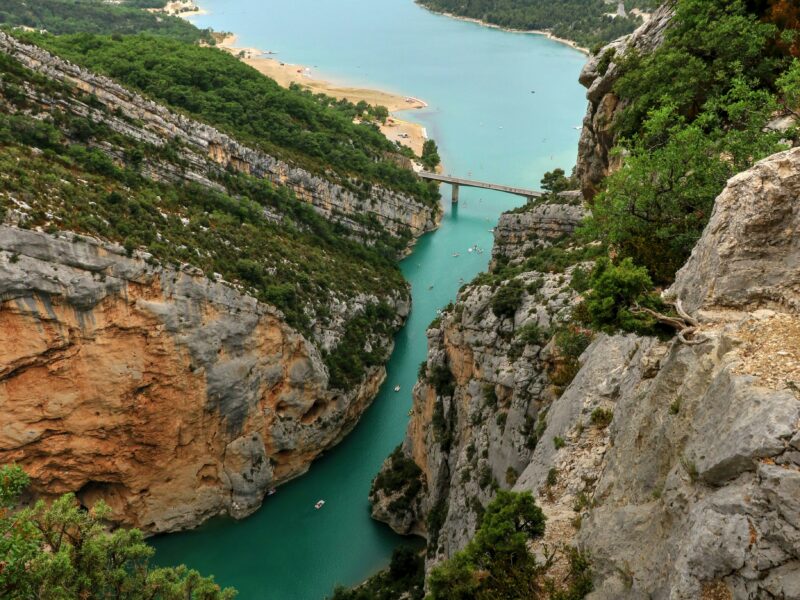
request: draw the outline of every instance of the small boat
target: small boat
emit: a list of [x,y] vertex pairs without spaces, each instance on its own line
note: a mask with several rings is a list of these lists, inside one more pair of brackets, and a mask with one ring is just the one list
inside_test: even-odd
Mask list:
[[314,507],[318,510],[322,508],[325,504],[325,501],[321,499],[315,503]]
[[473,248],[470,248],[469,247],[468,252],[471,253],[473,252]]
[[414,413],[413,408],[408,411],[408,416],[413,416]]
[[433,289],[434,287],[434,285],[432,284],[430,285],[429,285],[428,289],[429,291]]
[[400,385],[396,385],[394,388],[395,393],[396,392],[399,392],[401,388]]
[[275,494],[276,492],[276,488],[272,488],[267,492],[267,496],[271,496]]
[[451,255],[454,257],[458,257],[461,255],[457,252],[455,252]]

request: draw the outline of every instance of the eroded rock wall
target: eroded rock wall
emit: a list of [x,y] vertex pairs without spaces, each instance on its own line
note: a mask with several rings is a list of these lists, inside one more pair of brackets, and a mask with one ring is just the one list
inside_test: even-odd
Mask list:
[[517,211],[502,214],[495,228],[492,255],[494,260],[502,259],[511,262],[518,262],[524,259],[526,254],[572,234],[586,215],[586,210],[580,205],[565,204],[543,204]]
[[584,120],[579,145],[576,172],[585,199],[589,201],[595,196],[603,179],[619,166],[619,160],[610,153],[616,144],[615,119],[625,107],[625,102],[620,100],[613,88],[620,75],[619,61],[628,51],[647,55],[661,45],[673,14],[673,2],[667,1],[653,13],[650,19],[630,35],[614,41],[589,58],[581,73],[579,81],[587,90],[588,107]]
[[[424,535],[429,541],[428,564],[440,561],[464,547],[476,530],[479,517],[499,487],[509,489],[529,462],[548,407],[556,395],[547,371],[554,358],[548,332],[568,318],[577,295],[569,286],[572,269],[565,273],[524,272],[516,278],[526,291],[513,317],[502,318],[495,315],[490,304],[498,289],[495,285],[469,285],[459,295],[454,309],[447,310],[428,331],[428,353],[424,374],[413,389],[413,410],[402,449],[404,455],[421,468],[423,484],[416,498],[397,509],[397,500],[406,490],[389,494],[379,489],[372,497],[374,517],[390,524],[397,532]],[[539,228],[525,236],[516,235],[518,215],[505,216],[494,235],[504,237],[503,247],[508,257],[521,255],[527,246],[545,247],[574,225],[575,207],[541,205],[519,219],[537,223]],[[564,220],[557,224],[554,215],[564,213]],[[392,467],[388,460],[384,472]]]
[[[414,237],[436,228],[441,215],[438,207],[428,206],[411,196],[375,185],[363,187],[359,181],[341,181],[315,174],[240,143],[215,128],[174,112],[119,85],[109,78],[98,75],[51,54],[37,46],[25,44],[5,33],[0,32],[0,50],[21,62],[25,67],[58,81],[66,82],[86,94],[92,94],[107,110],[98,110],[79,102],[71,102],[70,109],[78,113],[91,115],[93,120],[106,123],[112,130],[158,147],[178,140],[182,159],[188,167],[179,171],[161,163],[145,165],[148,174],[157,178],[179,178],[215,187],[213,174],[222,169],[229,169],[267,179],[294,191],[298,199],[310,203],[325,217],[344,224],[367,239],[377,234],[365,224],[364,217],[371,216],[385,230],[394,235],[401,235],[407,231]],[[32,92],[33,98],[44,105],[54,101]]]
[[[581,369],[561,395],[552,399],[533,451],[518,457],[527,461],[513,489],[532,492],[547,516],[546,534],[534,547],[541,556],[564,544],[575,545],[590,557],[596,581],[591,600],[634,599],[790,599],[800,595],[800,388],[800,247],[797,242],[800,219],[795,200],[799,192],[800,150],[795,149],[772,156],[732,179],[717,200],[710,222],[668,295],[678,299],[701,322],[691,344],[628,334],[600,335],[580,358]],[[438,452],[431,439],[430,408],[425,418],[412,421],[405,447],[420,466],[437,464]],[[451,512],[445,521],[445,540],[471,524],[459,519],[459,505],[470,497],[459,477],[452,477],[439,496],[447,498]],[[461,447],[482,444],[485,434],[466,419],[456,421],[454,435]],[[538,368],[527,350],[513,366],[513,376]],[[468,390],[481,380],[473,373],[470,380],[458,380],[457,390]],[[486,340],[485,356],[502,346],[495,340]],[[467,310],[468,297],[461,297],[454,311]],[[489,456],[503,444],[489,437]],[[461,540],[457,537],[441,554],[451,554]],[[551,568],[557,574],[565,561],[558,556]],[[432,336],[432,351],[438,350],[438,337]]]
[[[428,566],[462,548],[476,527],[477,515],[499,486],[532,492],[547,516],[546,533],[533,549],[543,559],[562,545],[575,545],[590,558],[595,580],[590,600],[800,599],[800,243],[800,213],[796,200],[800,192],[800,148],[770,156],[728,182],[695,249],[666,295],[678,300],[701,323],[689,343],[627,334],[599,335],[579,359],[580,369],[561,395],[548,391],[547,348],[526,345],[522,353],[509,352],[508,321],[498,321],[486,308],[492,293],[486,286],[470,286],[430,332],[427,375],[414,389],[414,411],[402,451],[421,468],[425,481],[413,519],[402,513],[401,528],[426,535],[434,544]],[[547,279],[538,299],[526,298],[514,319],[516,327],[536,313],[543,324],[543,311],[556,320],[569,308],[570,294]],[[447,365],[453,376],[453,395],[438,394],[429,375],[436,365]],[[384,498],[378,493],[375,515],[396,524]],[[556,578],[568,569],[564,557],[557,554],[548,572]],[[535,445],[527,448],[523,421],[532,418]],[[486,384],[497,393],[496,405],[484,392]],[[514,256],[514,245],[502,255]]]
[[[283,314],[223,283],[210,281],[191,268],[181,271],[152,266],[141,256],[127,257],[121,247],[94,241],[0,226],[0,463],[17,462],[31,474],[35,493],[46,496],[72,491],[88,506],[100,497],[112,506],[115,520],[154,533],[191,527],[222,512],[240,518],[258,509],[266,490],[306,471],[314,458],[341,439],[353,426],[374,397],[385,375],[384,368],[372,368],[359,386],[347,393],[329,389],[327,372],[317,347],[284,323]],[[404,299],[398,298],[395,307],[401,320],[408,312]],[[389,338],[371,341],[391,347]]]

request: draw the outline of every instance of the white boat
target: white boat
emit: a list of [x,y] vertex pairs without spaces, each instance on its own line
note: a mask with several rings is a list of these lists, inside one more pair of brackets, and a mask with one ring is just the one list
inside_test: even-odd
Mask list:
[[451,255],[454,257],[458,257],[461,255],[457,252],[456,252]]
[[275,494],[276,493],[276,489],[275,488],[271,488],[267,493],[267,496],[270,496]]
[[401,388],[400,385],[396,385],[394,388],[395,393],[396,392],[399,392]]
[[325,504],[325,501],[321,499],[315,503],[314,507],[318,510],[322,508]]
[[468,252],[471,253],[473,252],[473,248],[470,248],[469,247]]

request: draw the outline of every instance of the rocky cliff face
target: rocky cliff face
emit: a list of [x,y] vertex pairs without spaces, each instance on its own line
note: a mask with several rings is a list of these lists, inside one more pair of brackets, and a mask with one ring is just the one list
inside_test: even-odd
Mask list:
[[[7,136],[0,153],[6,172],[0,199],[0,341],[0,464],[17,462],[32,476],[32,492],[45,497],[73,491],[87,507],[102,498],[112,507],[114,521],[153,533],[189,528],[219,513],[241,518],[257,510],[267,490],[305,472],[313,460],[349,432],[374,397],[385,375],[378,348],[390,354],[393,335],[410,311],[407,288],[398,274],[346,236],[386,243],[387,232],[403,241],[434,226],[437,212],[413,199],[375,187],[358,193],[347,181],[331,182],[242,145],[210,127],[178,115],[127,90],[0,32],[0,49],[37,73],[33,74],[7,59],[0,92]],[[234,215],[240,203],[229,181],[250,181],[246,176],[229,177],[225,169],[266,178],[288,187],[332,221],[350,226],[350,231],[331,230],[330,246],[320,246],[328,261],[305,267],[311,227],[322,219],[299,217],[279,203],[260,203],[245,223]],[[255,299],[266,287],[229,268],[244,257],[280,282],[277,267],[326,290],[282,307],[302,310],[308,321],[301,334],[280,310]],[[67,146],[60,141],[45,152],[30,137],[13,135],[15,126],[34,129],[40,121],[79,151],[103,158],[111,167],[104,172],[78,160],[66,159]],[[271,250],[258,256],[242,249],[226,227],[206,216],[220,209],[243,228],[250,227]],[[133,222],[150,224],[154,240],[182,252],[180,259],[143,240],[121,247],[108,239],[126,240]],[[376,286],[333,288],[329,275],[353,272]],[[218,190],[221,205],[202,205],[203,189],[180,185],[187,181]],[[342,355],[370,365],[336,378]],[[220,247],[235,252],[220,262],[196,260],[206,273],[183,262],[211,256]],[[216,236],[212,243],[198,237],[176,242],[173,234],[193,229]],[[130,149],[140,150],[141,163],[128,170]],[[90,128],[92,135],[72,135],[77,123]],[[369,310],[380,315],[363,324]],[[167,200],[175,193],[179,210]],[[66,212],[77,216],[67,226]]]
[[[793,200],[800,189],[800,152],[793,150],[773,156],[731,180],[718,199],[709,225],[669,293],[698,315],[702,323],[697,346],[629,336],[603,337],[585,353],[582,371],[549,413],[562,415],[550,422],[544,437],[561,435],[570,441],[560,452],[537,451],[516,488],[541,491],[547,469],[556,464],[569,484],[558,492],[572,501],[580,492],[587,498],[576,542],[591,554],[599,585],[591,598],[797,598],[800,591],[800,507],[797,502],[800,479],[800,397],[796,383],[800,372],[798,296],[799,273],[797,235],[800,216]],[[611,426],[601,439],[588,441],[576,426],[597,405],[615,411]],[[579,450],[587,444],[593,447],[590,462],[582,459]]]
[[[426,535],[429,543],[428,561],[433,563],[461,549],[475,532],[480,515],[498,487],[509,488],[528,464],[539,433],[546,420],[546,410],[556,395],[549,373],[558,365],[547,332],[568,318],[576,293],[568,286],[572,269],[565,273],[524,272],[513,280],[525,290],[513,318],[500,318],[493,313],[492,300],[500,288],[494,284],[472,284],[459,294],[455,307],[446,311],[428,331],[428,352],[424,375],[413,389],[413,412],[402,448],[403,457],[412,459],[420,468],[423,485],[414,487],[417,492],[409,499],[409,488],[388,491],[376,486],[372,493],[373,516],[390,524],[398,532]],[[544,204],[522,214],[504,215],[495,232],[496,239],[502,239],[494,258],[514,259],[523,255],[526,247],[548,247],[560,232],[570,231],[583,214],[580,207]],[[519,234],[522,222],[531,227],[524,236]],[[384,473],[392,470],[391,458],[384,467]]]
[[495,261],[501,259],[516,263],[521,261],[527,253],[550,244],[554,241],[572,234],[585,215],[585,210],[582,206],[566,204],[545,204],[532,208],[526,207],[522,210],[501,215],[495,228],[492,254]]
[[[119,85],[110,79],[85,70],[38,47],[22,43],[6,33],[0,32],[0,51],[12,56],[26,67],[55,80],[67,83],[86,94],[92,94],[106,109],[98,110],[79,102],[71,102],[70,110],[80,114],[90,114],[94,121],[104,123],[120,134],[158,146],[177,142],[186,167],[176,171],[160,163],[145,165],[152,176],[178,178],[213,186],[213,174],[225,169],[229,169],[269,180],[294,191],[298,199],[308,202],[327,218],[344,224],[366,239],[378,234],[365,217],[372,217],[381,229],[395,235],[411,234],[412,238],[435,229],[441,216],[438,207],[427,206],[410,196],[374,185],[364,188],[359,181],[335,182],[331,179],[315,174],[242,144],[214,128],[174,112]],[[44,106],[62,103],[63,99],[54,100],[29,90],[33,99]]]
[[[800,149],[772,156],[731,180],[717,200],[710,223],[668,294],[677,299],[701,322],[692,344],[633,335],[599,335],[580,358],[580,369],[561,395],[538,392],[527,413],[535,418],[536,447],[524,452],[502,433],[493,419],[472,418],[481,384],[487,379],[511,398],[505,432],[514,421],[520,383],[534,373],[541,383],[541,354],[527,348],[514,363],[490,363],[490,369],[463,368],[504,348],[501,334],[488,338],[490,318],[480,339],[473,333],[469,350],[460,346],[454,314],[471,315],[478,291],[468,291],[430,334],[429,365],[450,360],[456,383],[453,397],[440,399],[424,381],[415,389],[415,411],[403,449],[421,468],[428,484],[421,507],[431,510],[442,497],[448,507],[438,539],[439,556],[447,556],[464,544],[475,518],[463,506],[476,506],[470,477],[460,475],[471,454],[486,462],[490,476],[499,486],[532,492],[548,518],[545,536],[535,547],[541,554],[567,543],[590,555],[596,583],[589,599],[787,599],[800,597],[800,396],[800,313],[800,248],[797,242],[800,215],[795,200],[800,191]],[[435,440],[435,404],[442,401],[456,452],[444,452]],[[522,469],[516,481],[502,477],[506,465]],[[537,310],[559,290],[546,290]],[[488,490],[477,498],[482,503],[492,494]],[[561,558],[551,567],[558,571]]]
[[[239,518],[254,512],[268,489],[306,471],[314,458],[341,439],[354,425],[373,398],[385,374],[383,368],[371,368],[361,385],[347,393],[329,389],[327,372],[316,346],[285,324],[282,314],[225,284],[210,281],[191,269],[179,271],[149,265],[143,256],[127,257],[120,246],[1,226],[0,237],[0,463],[19,462],[32,476],[34,492],[46,496],[74,490],[87,506],[101,498],[111,505],[116,520],[152,533],[191,527],[214,515],[226,513]],[[409,312],[405,299],[396,298],[398,320]],[[372,343],[391,345],[389,337]],[[354,300],[347,312],[360,310]]]
[[616,135],[613,127],[617,116],[626,106],[612,90],[621,72],[617,63],[627,52],[650,53],[661,44],[673,13],[673,2],[667,2],[652,14],[651,18],[632,34],[614,41],[588,60],[581,73],[579,80],[587,89],[588,106],[580,139],[576,172],[585,199],[590,200],[594,197],[602,180],[620,164],[610,153],[616,144]]

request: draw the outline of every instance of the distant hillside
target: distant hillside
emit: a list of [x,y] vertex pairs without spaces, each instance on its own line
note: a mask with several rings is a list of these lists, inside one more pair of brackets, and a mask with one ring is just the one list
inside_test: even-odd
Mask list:
[[123,4],[111,4],[98,0],[37,0],[33,2],[25,0],[3,0],[0,4],[0,26],[27,27],[38,30],[46,30],[53,34],[91,33],[124,34],[146,33],[165,36],[189,42],[200,40],[208,42],[213,41],[208,31],[199,29],[186,21],[177,17],[150,13],[142,8],[157,8],[163,6],[164,2],[160,0],[129,0]]
[[641,22],[641,18],[628,12],[633,9],[648,10],[654,9],[660,4],[660,0],[624,0],[626,16],[617,14],[619,3],[615,0],[418,0],[420,4],[432,10],[475,19],[508,28],[526,30],[547,30],[559,37],[571,40],[586,48],[591,48],[632,32]]

